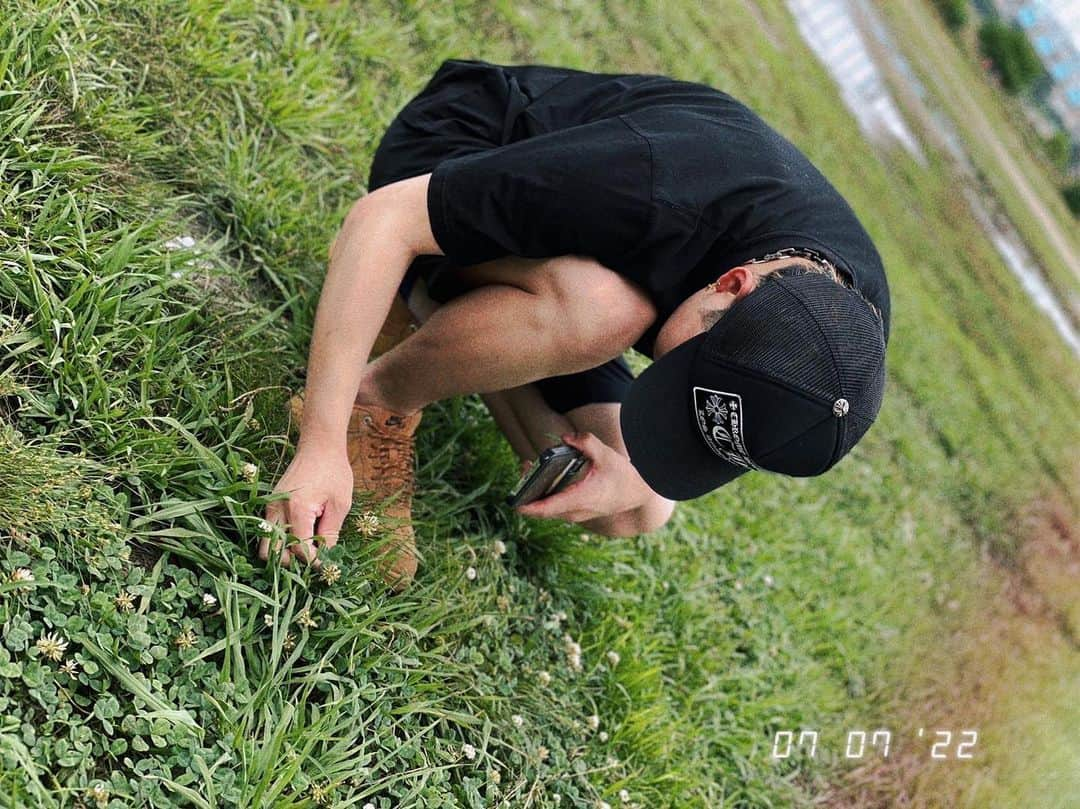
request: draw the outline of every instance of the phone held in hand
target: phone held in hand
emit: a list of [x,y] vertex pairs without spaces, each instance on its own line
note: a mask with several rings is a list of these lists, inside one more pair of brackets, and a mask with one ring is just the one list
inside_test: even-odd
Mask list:
[[507,498],[507,503],[513,507],[524,505],[556,493],[565,488],[586,463],[586,458],[578,449],[565,445],[558,445],[544,451],[516,485]]

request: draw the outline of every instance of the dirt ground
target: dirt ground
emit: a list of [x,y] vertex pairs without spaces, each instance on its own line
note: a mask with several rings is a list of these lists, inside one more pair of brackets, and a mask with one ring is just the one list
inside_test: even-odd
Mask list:
[[[979,602],[963,612],[963,629],[942,635],[940,648],[926,652],[921,677],[911,683],[901,714],[908,717],[933,717],[936,727],[979,728],[983,737],[998,736],[1007,743],[1012,733],[1015,749],[1001,744],[969,762],[932,760],[924,747],[902,746],[885,761],[877,760],[850,770],[845,779],[822,798],[821,804],[832,809],[867,809],[987,806],[979,801],[992,794],[1016,794],[1016,770],[1041,764],[1021,740],[1037,734],[1054,710],[1053,697],[1048,705],[1031,704],[1040,697],[1040,683],[1058,681],[1080,670],[1080,538],[1075,505],[1057,497],[1034,504],[1016,526],[1026,539],[1015,559],[986,559]],[[1036,798],[1026,806],[1045,805]]]

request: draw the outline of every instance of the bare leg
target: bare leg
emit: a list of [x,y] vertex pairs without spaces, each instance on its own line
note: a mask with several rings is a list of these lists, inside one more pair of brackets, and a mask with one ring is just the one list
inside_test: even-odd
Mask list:
[[[534,385],[527,384],[505,390],[483,393],[481,397],[499,428],[519,458],[526,460],[534,459],[541,451],[557,442],[549,438],[575,428],[566,417],[550,409]],[[424,280],[419,279],[413,286],[408,302],[412,315],[421,323],[425,323],[441,305],[429,297]]]
[[654,308],[638,287],[593,261],[573,256],[539,261],[510,258],[475,267],[474,278],[485,283],[431,312],[424,324],[410,338],[368,365],[356,397],[359,404],[376,404],[400,413],[410,413],[434,401],[465,393],[488,393],[516,388],[540,378],[584,370],[613,358],[635,341],[656,316]]
[[[549,440],[544,443],[543,432],[553,432],[557,436],[566,429],[573,429],[568,421],[556,413],[552,413],[548,430],[536,430],[535,419],[522,418],[523,413],[535,411],[536,400],[541,398],[534,385],[531,384],[508,390],[483,394],[481,397],[499,428],[518,457],[524,461],[534,459],[544,448],[558,442]],[[541,399],[539,404],[544,405]]]
[[[520,459],[533,460],[545,449],[560,442],[559,436],[569,432],[591,432],[607,445],[625,455],[627,451],[619,427],[619,403],[595,403],[582,406],[563,414],[552,410],[534,384],[526,384],[514,388],[482,394],[482,398],[496,423]],[[648,503],[636,512],[612,515],[582,523],[589,531],[612,536],[623,536],[652,531],[664,524],[671,514],[672,503],[658,497],[655,502]],[[420,322],[426,322],[440,306],[427,295],[422,279],[413,287],[408,303],[413,314]]]

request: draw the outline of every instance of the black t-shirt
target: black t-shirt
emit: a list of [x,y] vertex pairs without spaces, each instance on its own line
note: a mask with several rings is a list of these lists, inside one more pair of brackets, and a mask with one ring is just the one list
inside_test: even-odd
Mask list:
[[785,248],[810,248],[830,259],[881,312],[886,338],[889,330],[889,293],[880,255],[848,204],[806,157],[747,107],[716,88],[658,76],[594,74],[550,68],[501,68],[521,98],[507,125],[508,143],[488,150],[443,161],[433,170],[427,204],[435,239],[450,261],[463,267],[509,254],[536,258],[567,254],[585,254],[640,285],[658,307],[658,319],[635,347],[650,355],[658,328],[684,299],[739,263]]

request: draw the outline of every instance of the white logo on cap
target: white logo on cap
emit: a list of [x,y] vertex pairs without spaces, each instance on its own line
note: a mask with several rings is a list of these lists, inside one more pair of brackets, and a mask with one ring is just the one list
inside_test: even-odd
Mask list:
[[693,402],[697,424],[706,443],[713,452],[727,462],[745,468],[758,468],[752,460],[746,448],[742,433],[744,416],[740,395],[694,386],[693,391]]

